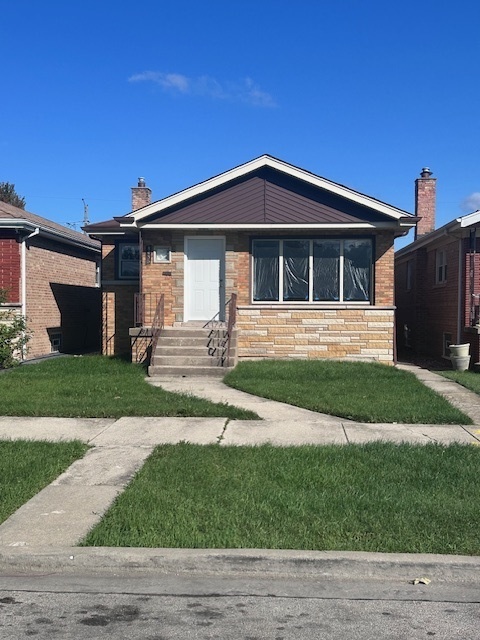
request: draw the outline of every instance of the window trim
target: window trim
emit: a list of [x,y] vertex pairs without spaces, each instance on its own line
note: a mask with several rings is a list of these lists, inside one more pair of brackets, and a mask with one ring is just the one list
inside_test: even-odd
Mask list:
[[[356,306],[363,305],[374,306],[375,302],[375,236],[365,235],[332,236],[328,235],[316,236],[309,236],[281,235],[265,236],[251,236],[250,241],[250,300],[252,305],[285,305],[292,306],[305,305],[312,306],[316,305],[321,306]],[[369,240],[371,244],[372,257],[371,261],[369,291],[370,295],[368,300],[343,300],[343,293],[344,285],[342,276],[339,280],[339,300],[313,300],[313,277],[309,277],[309,300],[283,300],[284,281],[283,283],[283,241],[306,240],[310,242],[309,251],[309,274],[313,273],[313,241],[332,240],[341,241],[340,273],[343,274],[344,242],[356,240]],[[279,300],[255,300],[253,296],[254,292],[254,242],[261,241],[279,241]]]

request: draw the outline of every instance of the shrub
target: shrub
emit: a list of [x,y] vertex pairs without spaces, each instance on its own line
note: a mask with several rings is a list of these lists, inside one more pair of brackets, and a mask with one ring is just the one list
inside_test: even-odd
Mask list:
[[[0,309],[0,368],[9,368],[16,365],[20,362],[24,350],[31,336],[27,328],[26,319],[22,316],[20,316],[13,311],[8,309],[4,310]],[[0,289],[0,304],[7,301],[7,289]]]

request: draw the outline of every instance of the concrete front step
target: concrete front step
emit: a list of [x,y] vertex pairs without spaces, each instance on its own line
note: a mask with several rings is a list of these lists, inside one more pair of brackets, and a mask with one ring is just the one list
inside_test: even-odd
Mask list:
[[191,338],[205,338],[209,335],[210,331],[206,329],[202,329],[200,328],[196,329],[186,328],[173,328],[169,327],[163,329],[160,335],[162,339],[170,337],[178,337],[182,338],[186,337]]
[[[150,376],[171,376],[224,376],[228,369],[219,365],[217,356],[223,348],[219,343],[218,334],[202,327],[189,327],[167,327],[161,333],[148,371]],[[230,352],[233,357],[236,346],[236,331],[232,336]]]
[[148,374],[150,377],[155,376],[172,376],[185,377],[189,376],[200,377],[206,376],[211,377],[223,377],[234,368],[230,367],[198,366],[182,367],[184,366],[150,366],[148,370]]
[[183,366],[187,367],[192,366],[217,366],[216,358],[208,355],[207,356],[205,350],[202,356],[174,355],[169,355],[167,356],[158,354],[158,352],[152,357],[152,366]]
[[157,346],[166,346],[170,347],[177,346],[181,346],[188,347],[186,346],[201,347],[206,348],[208,341],[208,336],[205,335],[201,337],[179,336],[179,337],[161,334]]
[[181,345],[169,345],[157,344],[155,356],[174,356],[178,355],[185,356],[204,356],[207,352],[207,348],[205,344],[201,346]]

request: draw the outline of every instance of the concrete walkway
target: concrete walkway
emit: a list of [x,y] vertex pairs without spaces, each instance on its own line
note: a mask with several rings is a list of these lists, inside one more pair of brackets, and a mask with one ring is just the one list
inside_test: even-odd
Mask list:
[[229,388],[220,381],[209,378],[154,378],[149,381],[170,391],[186,392],[218,402],[224,402],[255,411],[264,420],[256,421],[229,420],[222,418],[177,418],[127,417],[117,419],[79,419],[0,417],[0,439],[34,439],[54,441],[78,439],[92,446],[84,458],[72,464],[68,470],[23,506],[0,526],[0,558],[6,559],[6,548],[68,548],[78,543],[101,518],[117,495],[121,492],[157,444],[186,441],[199,444],[240,445],[254,445],[268,442],[277,445],[364,443],[371,440],[405,441],[423,444],[428,442],[480,444],[480,398],[456,384],[428,371],[404,364],[402,368],[413,371],[423,382],[445,396],[475,421],[473,426],[453,425],[364,424],[313,412],[257,397]]

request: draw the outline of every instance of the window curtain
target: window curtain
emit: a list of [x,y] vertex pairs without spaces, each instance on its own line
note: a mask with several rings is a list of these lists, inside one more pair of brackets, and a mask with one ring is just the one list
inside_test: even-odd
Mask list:
[[283,260],[284,268],[283,281],[284,287],[283,296],[284,300],[308,301],[309,297],[309,282],[308,278],[309,266],[309,240],[285,240],[283,244]]
[[340,296],[339,287],[340,245],[340,241],[330,240],[324,241],[314,241],[313,246],[313,297],[315,301],[338,301]]
[[257,301],[279,301],[279,241],[255,241],[253,246],[254,264],[253,298]]
[[345,241],[344,246],[344,301],[369,301],[370,295],[372,249],[370,240],[355,240],[353,241]]

